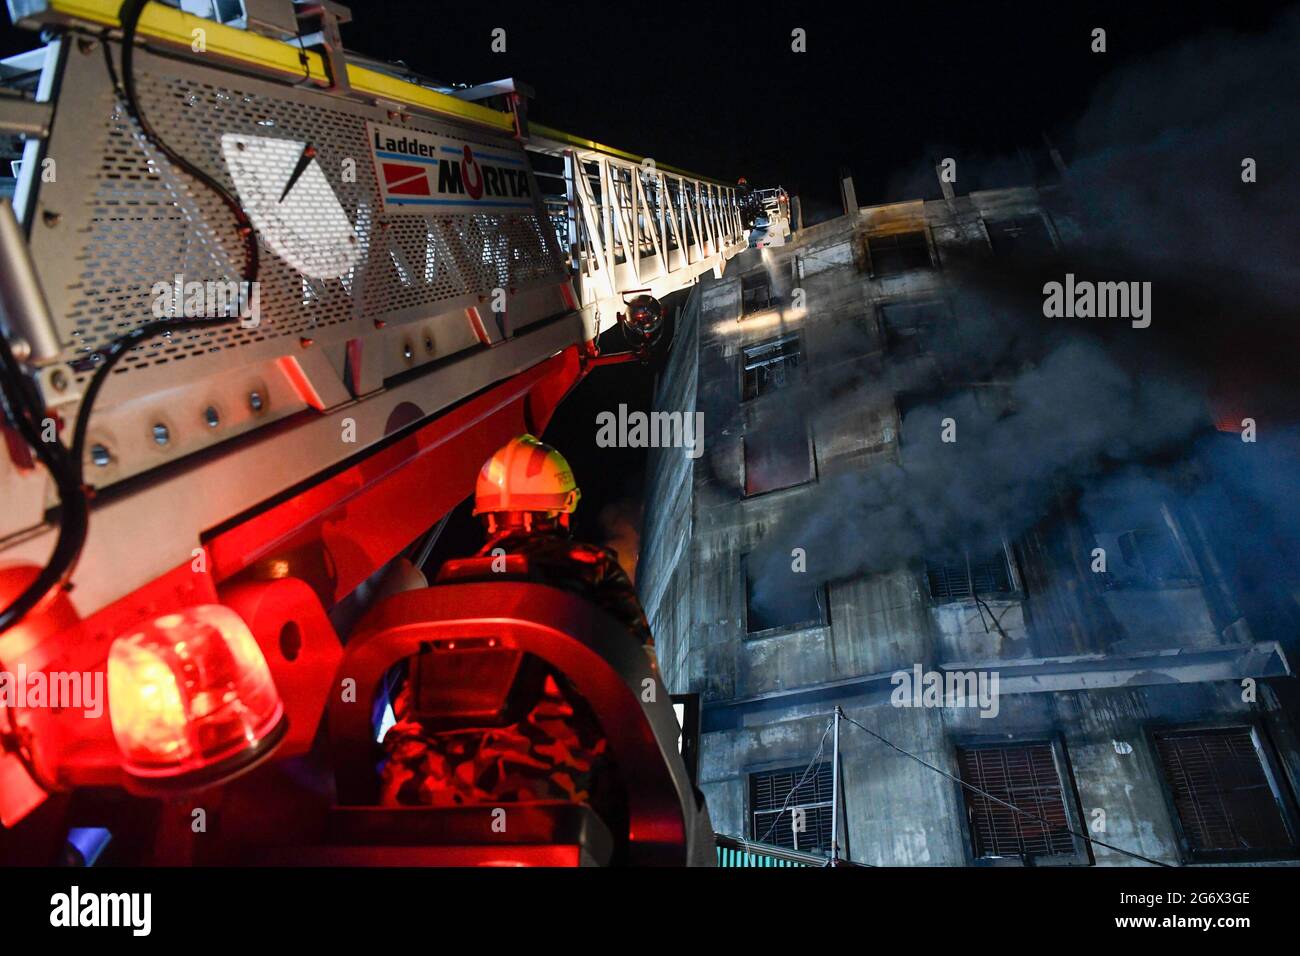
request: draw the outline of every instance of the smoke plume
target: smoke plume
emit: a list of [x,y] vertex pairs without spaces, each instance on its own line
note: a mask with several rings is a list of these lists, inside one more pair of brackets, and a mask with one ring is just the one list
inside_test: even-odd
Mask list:
[[[780,395],[791,414],[872,404],[891,393],[913,395],[903,417],[899,461],[826,478],[792,503],[757,552],[755,601],[773,608],[791,588],[790,549],[807,550],[809,578],[830,581],[890,570],[916,560],[1019,535],[1050,512],[1063,493],[1104,493],[1118,483],[1152,501],[1178,494],[1199,507],[1226,543],[1228,570],[1247,591],[1297,564],[1300,535],[1300,442],[1295,385],[1300,271],[1300,188],[1293,173],[1300,149],[1299,13],[1292,12],[1264,36],[1212,35],[1120,71],[1100,89],[1067,138],[1074,146],[1066,184],[1069,204],[1084,233],[1063,259],[947,261],[943,264],[954,296],[953,320],[934,331],[932,361],[892,358],[822,376],[800,397]],[[1069,273],[1095,281],[1152,282],[1153,326],[1136,330],[1124,319],[1053,320],[1043,316],[1043,284]],[[1257,421],[1260,439],[1251,445],[1209,427],[1215,415]],[[956,442],[942,441],[943,420],[955,421]],[[1254,160],[1255,182],[1242,181],[1246,159]],[[933,174],[928,166],[900,178]]]

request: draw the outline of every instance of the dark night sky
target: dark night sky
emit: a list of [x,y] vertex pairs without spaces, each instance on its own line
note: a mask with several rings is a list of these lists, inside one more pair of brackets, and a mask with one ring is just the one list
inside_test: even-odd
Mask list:
[[[532,114],[539,121],[718,178],[746,177],[757,185],[780,182],[812,203],[838,205],[837,169],[851,166],[862,204],[894,199],[888,187],[896,172],[933,153],[939,143],[953,150],[997,155],[1069,126],[1103,76],[1138,57],[1210,30],[1260,30],[1289,3],[1186,0],[1179,2],[922,2],[915,0],[885,4],[802,4],[761,0],[724,6],[689,3],[549,2],[505,0],[481,4],[447,4],[421,0],[368,0],[351,4],[358,21],[343,28],[349,48],[380,58],[395,59],[446,82],[472,83],[513,75],[536,88]],[[34,45],[34,35],[10,29],[6,21],[0,51],[8,54]],[[1090,53],[1090,31],[1097,25],[1108,29],[1108,54]],[[490,33],[495,26],[507,30],[507,52],[490,52]],[[791,53],[791,29],[806,29],[808,52]]]
[[[895,172],[930,154],[937,144],[997,155],[1068,125],[1083,108],[1098,80],[1125,62],[1210,29],[1257,30],[1287,4],[1186,0],[1178,3],[972,2],[807,5],[763,0],[721,7],[695,3],[521,3],[443,5],[421,0],[377,0],[354,6],[361,22],[345,28],[348,45],[373,55],[396,59],[448,82],[474,83],[513,75],[537,90],[531,114],[542,122],[708,175],[767,184],[779,181],[811,203],[838,205],[837,169],[852,167],[861,204],[894,199],[887,187]],[[1100,25],[1108,30],[1108,54],[1090,53],[1090,31]],[[807,30],[808,53],[792,54],[790,34],[795,26]],[[492,28],[507,30],[507,53],[489,52]]]

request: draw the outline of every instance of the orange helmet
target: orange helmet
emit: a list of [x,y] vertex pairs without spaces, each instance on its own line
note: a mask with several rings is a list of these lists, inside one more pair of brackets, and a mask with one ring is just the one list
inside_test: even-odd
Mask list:
[[473,514],[508,512],[542,512],[554,514],[573,514],[580,497],[570,466],[559,452],[531,435],[525,434],[512,439],[485,462],[477,479]]

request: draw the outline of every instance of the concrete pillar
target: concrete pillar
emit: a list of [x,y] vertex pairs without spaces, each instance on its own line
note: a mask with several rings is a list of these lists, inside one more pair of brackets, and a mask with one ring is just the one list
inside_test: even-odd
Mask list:
[[845,215],[857,215],[859,208],[851,172],[848,168],[844,166],[841,170],[841,178],[840,185],[844,211]]
[[944,198],[948,203],[952,203],[955,197],[955,193],[952,183],[945,180],[943,173],[943,160],[938,160],[935,164],[935,170],[941,189],[942,194]]

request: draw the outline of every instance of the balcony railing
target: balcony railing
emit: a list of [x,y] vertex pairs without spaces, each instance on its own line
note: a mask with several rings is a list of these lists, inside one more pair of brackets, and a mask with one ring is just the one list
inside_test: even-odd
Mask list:
[[793,850],[773,845],[737,839],[716,833],[715,838],[719,866],[732,868],[747,867],[820,867],[828,865],[826,856]]

